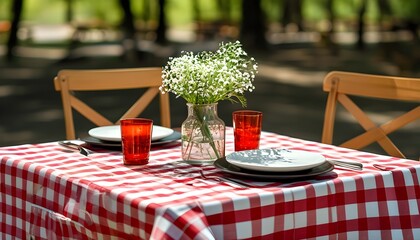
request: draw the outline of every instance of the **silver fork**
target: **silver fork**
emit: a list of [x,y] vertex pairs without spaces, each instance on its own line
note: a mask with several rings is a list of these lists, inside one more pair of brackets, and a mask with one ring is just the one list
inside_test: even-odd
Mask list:
[[79,151],[81,154],[87,156],[92,153],[92,151],[86,148],[85,148],[78,144],[74,143],[70,141],[58,141],[58,144],[62,146],[70,149]]
[[363,165],[362,163],[354,162],[345,161],[337,160],[329,160],[329,162],[336,166],[337,166],[354,170],[361,170],[363,169]]

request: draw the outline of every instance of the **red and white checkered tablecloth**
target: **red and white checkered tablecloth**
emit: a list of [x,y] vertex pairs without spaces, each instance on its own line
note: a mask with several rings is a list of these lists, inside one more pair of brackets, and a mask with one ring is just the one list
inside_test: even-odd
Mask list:
[[[198,170],[202,169],[209,175],[224,174],[212,166],[201,167],[179,164],[181,148],[155,149],[151,152],[150,163],[144,166],[126,166],[122,164],[121,152],[97,152],[87,157],[75,152],[69,152],[55,142],[6,147],[0,148],[0,182],[1,186],[0,205],[0,225],[1,239],[82,239],[249,239],[253,238],[286,239],[420,239],[420,186],[420,165],[418,161],[400,159],[342,148],[265,132],[261,140],[261,148],[273,147],[303,150],[320,153],[329,158],[358,161],[364,164],[362,172],[338,168],[326,174],[305,180],[286,182],[263,182],[251,181],[256,187],[236,188],[226,184],[213,181],[198,181]],[[226,135],[226,153],[233,152],[233,138],[232,129],[228,127]],[[391,167],[392,171],[380,171],[371,166],[375,162]]]

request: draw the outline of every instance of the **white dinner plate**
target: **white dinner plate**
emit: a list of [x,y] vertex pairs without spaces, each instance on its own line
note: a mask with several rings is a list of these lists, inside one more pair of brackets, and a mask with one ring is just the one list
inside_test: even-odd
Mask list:
[[[116,141],[108,141],[99,139],[91,136],[88,136],[80,139],[81,141],[93,146],[96,147],[108,148],[113,149],[121,149],[122,145],[121,140],[120,142]],[[175,131],[170,135],[168,136],[151,142],[151,147],[160,146],[172,143],[180,139],[181,137],[181,133],[177,131]]]
[[[106,126],[98,127],[89,130],[88,134],[91,136],[101,140],[110,141],[121,141],[121,132],[120,125],[114,125],[110,126]],[[170,135],[174,132],[173,129],[167,128],[160,126],[153,125],[152,136],[152,141],[155,141],[166,137]]]
[[233,165],[246,169],[259,171],[274,172],[278,172],[299,171],[312,168],[322,164],[326,161],[325,157],[320,154],[305,151],[281,149],[260,149],[256,150],[250,150],[234,152],[226,156],[226,161]]

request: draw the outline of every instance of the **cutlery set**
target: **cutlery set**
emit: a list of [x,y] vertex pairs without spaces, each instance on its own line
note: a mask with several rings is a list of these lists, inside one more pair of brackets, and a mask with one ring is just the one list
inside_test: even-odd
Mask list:
[[[351,161],[353,162],[348,161],[336,160],[327,160],[331,163],[336,166],[350,169],[355,170],[363,170],[363,165],[362,163]],[[381,171],[389,171],[395,168],[392,167],[383,165],[384,164],[372,164],[373,167]]]

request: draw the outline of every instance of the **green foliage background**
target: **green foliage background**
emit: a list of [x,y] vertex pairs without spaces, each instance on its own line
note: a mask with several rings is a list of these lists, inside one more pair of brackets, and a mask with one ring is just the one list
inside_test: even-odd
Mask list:
[[[118,24],[121,18],[122,13],[118,5],[118,0],[73,0],[74,12],[74,21],[101,21],[114,26]],[[66,8],[66,1],[62,0],[25,0],[24,6],[23,19],[25,22],[46,24],[57,24],[65,22]],[[170,26],[181,26],[190,24],[193,20],[193,0],[167,0],[167,4],[166,9],[168,17],[168,22]],[[412,19],[419,20],[420,4],[420,0],[389,0],[394,12],[394,18],[401,19]],[[305,20],[312,21],[319,21],[328,19],[328,15],[324,7],[326,0],[303,0],[303,13]],[[353,20],[357,18],[357,9],[362,0],[335,0],[333,7],[336,15],[339,20]],[[136,19],[140,20],[146,17],[153,20],[157,20],[157,0],[132,0],[132,6]],[[217,4],[218,0],[198,0],[202,20],[207,21],[215,21],[221,18],[221,15],[217,8]],[[267,21],[277,21],[281,18],[282,12],[282,0],[262,0],[263,8],[266,14]],[[0,21],[5,21],[11,19],[11,13],[10,11],[13,0],[0,0]],[[368,6],[366,18],[373,21],[377,19],[379,14],[376,0],[368,0]],[[240,21],[240,2],[243,0],[231,0],[232,5],[231,16],[234,22]],[[147,9],[144,8],[149,5]]]

